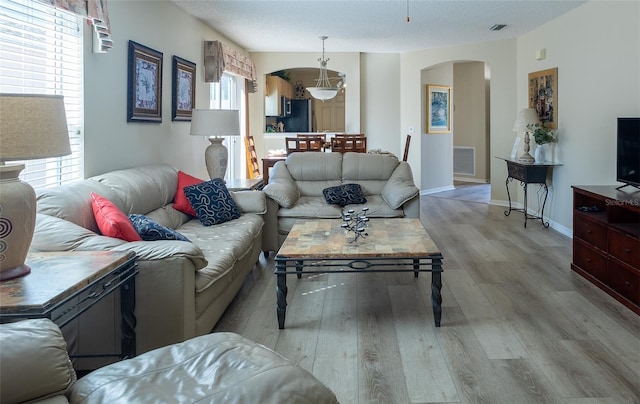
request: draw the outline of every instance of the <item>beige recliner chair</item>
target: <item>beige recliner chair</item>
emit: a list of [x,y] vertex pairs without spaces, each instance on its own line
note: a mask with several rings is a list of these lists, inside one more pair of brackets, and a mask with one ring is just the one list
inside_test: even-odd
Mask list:
[[0,325],[0,403],[13,403],[29,401],[55,404],[64,403],[306,403],[338,403],[335,395],[308,372],[267,348],[234,333],[213,333],[147,352],[137,357],[112,364],[94,371],[78,381],[66,348],[66,343],[58,327],[47,318]]

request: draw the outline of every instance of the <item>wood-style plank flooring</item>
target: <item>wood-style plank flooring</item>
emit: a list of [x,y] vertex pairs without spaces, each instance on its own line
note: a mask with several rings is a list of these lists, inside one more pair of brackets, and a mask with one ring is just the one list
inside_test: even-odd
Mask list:
[[411,273],[389,274],[327,274],[288,278],[288,306],[285,330],[278,330],[275,308],[275,281],[273,257],[262,259],[213,331],[236,332],[273,349],[308,370],[334,391],[341,403],[553,403],[580,404],[640,402],[640,317],[570,270],[572,240],[533,221],[525,230],[519,215],[503,216],[504,208],[466,200],[424,195],[421,200],[421,221],[444,255],[442,328],[434,327],[430,298],[430,274],[423,274],[417,279]]

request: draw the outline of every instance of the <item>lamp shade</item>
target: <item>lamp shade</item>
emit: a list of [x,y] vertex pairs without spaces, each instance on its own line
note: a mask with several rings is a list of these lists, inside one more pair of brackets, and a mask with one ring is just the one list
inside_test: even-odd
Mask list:
[[532,108],[526,108],[519,111],[513,129],[514,132],[529,132],[528,125],[532,124],[541,123],[538,115],[536,110]]
[[63,96],[54,95],[16,94],[0,94],[0,161],[24,160],[63,156],[71,153]]
[[190,135],[195,136],[240,136],[239,114],[238,110],[203,109],[202,109],[194,109],[192,112]]

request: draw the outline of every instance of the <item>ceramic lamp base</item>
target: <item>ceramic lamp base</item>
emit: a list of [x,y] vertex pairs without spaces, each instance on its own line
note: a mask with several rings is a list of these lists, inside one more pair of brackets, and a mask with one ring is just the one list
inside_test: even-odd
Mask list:
[[17,178],[24,168],[24,164],[16,165],[0,165],[0,280],[10,279],[28,274],[31,270],[25,264],[26,259],[35,228],[36,208],[36,199],[35,192],[31,186]]
[[220,137],[216,137],[212,138],[208,138],[211,144],[205,149],[205,162],[210,179],[219,178],[224,179],[226,172],[228,161],[228,150],[222,143],[224,139]]

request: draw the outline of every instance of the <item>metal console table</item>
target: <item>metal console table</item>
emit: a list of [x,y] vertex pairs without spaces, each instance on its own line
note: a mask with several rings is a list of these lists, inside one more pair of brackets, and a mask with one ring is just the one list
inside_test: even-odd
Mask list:
[[[509,209],[504,211],[505,216],[509,216],[512,211],[522,212],[524,216],[524,227],[526,228],[527,224],[527,220],[540,220],[545,229],[549,227],[549,222],[544,220],[544,210],[548,195],[548,187],[546,181],[549,168],[563,165],[555,162],[533,163],[522,163],[512,159],[506,158],[498,157],[506,162],[507,166],[508,174],[505,184],[506,186],[509,204]],[[540,184],[544,191],[544,197],[541,209],[540,215],[533,215],[528,213],[528,184]],[[512,208],[509,185],[514,179],[519,181],[524,190],[524,208]]]

